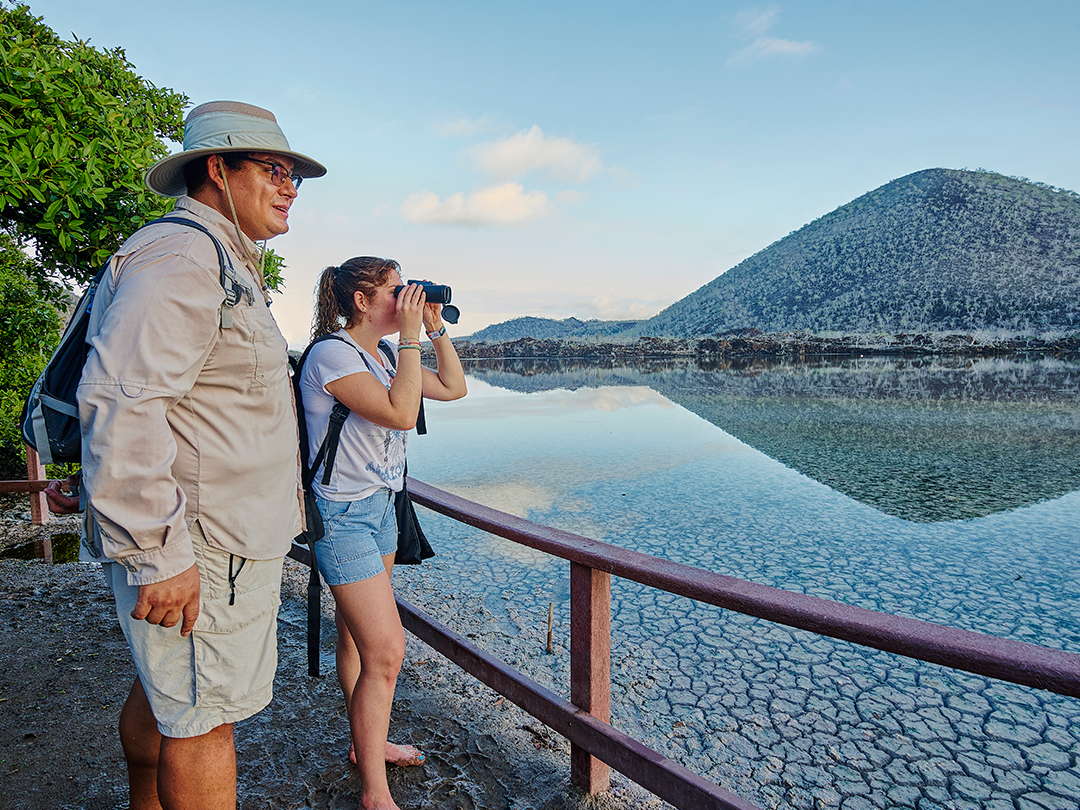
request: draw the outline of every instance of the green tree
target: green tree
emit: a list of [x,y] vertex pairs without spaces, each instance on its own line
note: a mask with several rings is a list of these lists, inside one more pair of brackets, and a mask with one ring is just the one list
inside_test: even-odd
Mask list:
[[4,348],[0,361],[0,478],[19,477],[25,474],[23,446],[19,423],[24,399],[33,382],[44,367],[59,338],[61,315],[33,279],[35,264],[7,234],[0,232],[0,343]]
[[186,96],[157,88],[137,75],[121,49],[99,50],[82,41],[63,41],[24,5],[0,2],[0,346],[0,464],[6,474],[17,474],[23,447],[18,423],[24,398],[58,341],[62,312],[70,298],[69,286],[83,284],[135,228],[170,208],[171,202],[146,190],[142,180],[144,169],[169,152],[165,140],[180,140]]
[[23,269],[56,297],[60,291],[56,281],[85,282],[137,226],[172,207],[170,202],[145,189],[142,178],[146,168],[169,152],[164,140],[181,141],[186,96],[154,85],[137,75],[122,49],[99,50],[80,40],[63,41],[24,5],[4,6],[0,0],[0,227],[22,244],[33,244],[37,261]]

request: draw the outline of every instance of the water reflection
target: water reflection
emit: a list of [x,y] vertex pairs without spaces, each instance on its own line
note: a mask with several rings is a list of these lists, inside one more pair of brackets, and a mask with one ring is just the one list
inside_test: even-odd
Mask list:
[[865,358],[810,362],[737,360],[703,366],[687,358],[643,361],[632,365],[596,364],[556,359],[468,361],[469,376],[518,393],[644,385],[777,461],[877,510],[914,522],[934,522],[972,518],[1005,511],[1080,490],[1080,364],[1066,360]]
[[[866,608],[1071,651],[1080,650],[1080,561],[1075,553],[1080,514],[1077,365],[1053,361],[907,362],[872,360],[806,364],[748,362],[706,369],[680,359],[629,366],[527,361],[469,363],[470,397],[455,403],[430,403],[427,436],[409,438],[410,471],[423,481],[522,517],[631,549],[735,577]],[[612,583],[612,685],[614,725],[668,756],[767,807],[777,803],[756,793],[762,762],[798,762],[781,805],[803,806],[807,772],[827,797],[862,794],[865,806],[893,804],[896,772],[922,791],[936,791],[941,806],[972,806],[967,783],[948,781],[926,762],[963,762],[982,773],[1005,766],[1012,791],[1034,805],[1075,807],[1080,775],[1073,752],[1080,732],[1077,701],[969,676],[783,628],[615,578]],[[399,592],[453,627],[462,602],[422,587],[426,573],[437,567],[494,627],[478,643],[560,694],[568,693],[566,656],[536,655],[552,604],[558,639],[568,639],[567,563],[421,509],[421,520],[438,556],[417,570],[395,570]]]

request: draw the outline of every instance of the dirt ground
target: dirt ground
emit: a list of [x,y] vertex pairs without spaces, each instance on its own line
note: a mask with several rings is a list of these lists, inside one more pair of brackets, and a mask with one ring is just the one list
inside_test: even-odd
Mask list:
[[[107,587],[97,565],[0,559],[0,764],[0,810],[114,809],[127,807],[126,774],[115,726],[134,672]],[[390,738],[422,747],[428,758],[422,767],[388,769],[392,791],[400,807],[454,810],[614,810],[667,806],[615,772],[610,793],[589,797],[569,782],[569,745],[564,739],[408,635],[406,660],[399,678]],[[361,784],[347,761],[348,729],[333,669],[332,619],[323,621],[322,678],[307,676],[305,637],[304,568],[288,559],[278,634],[280,659],[272,706],[236,727],[240,809],[327,810],[357,807]],[[77,533],[77,521],[70,518],[33,528],[24,504],[0,501],[0,553],[37,536]]]

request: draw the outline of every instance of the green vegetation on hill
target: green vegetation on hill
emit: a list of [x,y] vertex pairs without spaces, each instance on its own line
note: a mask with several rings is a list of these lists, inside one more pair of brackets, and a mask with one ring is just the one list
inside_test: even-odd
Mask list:
[[987,330],[1024,334],[1080,330],[1080,194],[984,171],[929,169],[895,180],[822,217],[766,248],[631,331],[631,335],[698,336],[754,327],[770,333],[797,330],[843,333],[977,331]]

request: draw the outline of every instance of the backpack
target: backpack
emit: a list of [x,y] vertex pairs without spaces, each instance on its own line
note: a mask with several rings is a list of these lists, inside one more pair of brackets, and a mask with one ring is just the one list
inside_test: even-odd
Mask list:
[[[77,463],[81,462],[81,440],[77,390],[90,346],[87,340],[88,325],[98,286],[109,270],[110,260],[96,274],[79,300],[56,349],[25,400],[20,423],[24,442],[37,451],[42,464]],[[164,217],[144,224],[143,228],[159,223],[179,224],[197,229],[211,237],[217,250],[221,274],[221,283],[226,295],[221,307],[221,328],[232,328],[232,309],[247,289],[239,283],[230,259],[217,239],[203,226],[195,221],[174,217]]]
[[[309,353],[314,346],[328,340],[346,341],[336,334],[325,334],[312,341],[306,348],[298,360],[290,356],[289,360],[296,404],[302,471],[302,484],[305,495],[305,505],[318,469],[323,468],[322,485],[329,485],[335,460],[341,430],[350,412],[347,406],[336,400],[332,409],[326,434],[313,462],[308,464],[310,446],[300,384],[300,376]],[[294,539],[297,544],[310,545],[324,536],[324,529],[320,518],[315,527],[311,526]],[[396,368],[395,357],[388,342],[384,339],[379,341],[379,346],[390,363],[392,369]],[[422,398],[415,431],[421,435],[427,433]]]
[[[328,486],[332,474],[341,430],[350,412],[348,407],[335,399],[326,434],[313,462],[308,462],[310,446],[300,380],[303,367],[312,348],[319,343],[329,340],[348,342],[336,334],[325,334],[312,341],[299,358],[289,357],[298,426],[301,466],[301,480],[307,528],[294,538],[294,544],[307,545],[310,556],[307,615],[307,643],[309,676],[319,677],[320,662],[318,653],[321,619],[321,581],[317,565],[314,543],[325,536],[325,527],[316,503],[312,486],[319,467],[323,467],[322,483]],[[398,560],[401,564],[414,564],[434,555],[412,512],[411,519],[417,533],[422,551],[411,558]],[[396,368],[395,357],[389,344],[381,339],[379,345],[392,367]],[[427,433],[422,398],[416,428],[418,434]],[[410,512],[412,507],[407,497],[398,499],[396,506],[399,511],[398,522],[402,523],[402,499]]]

